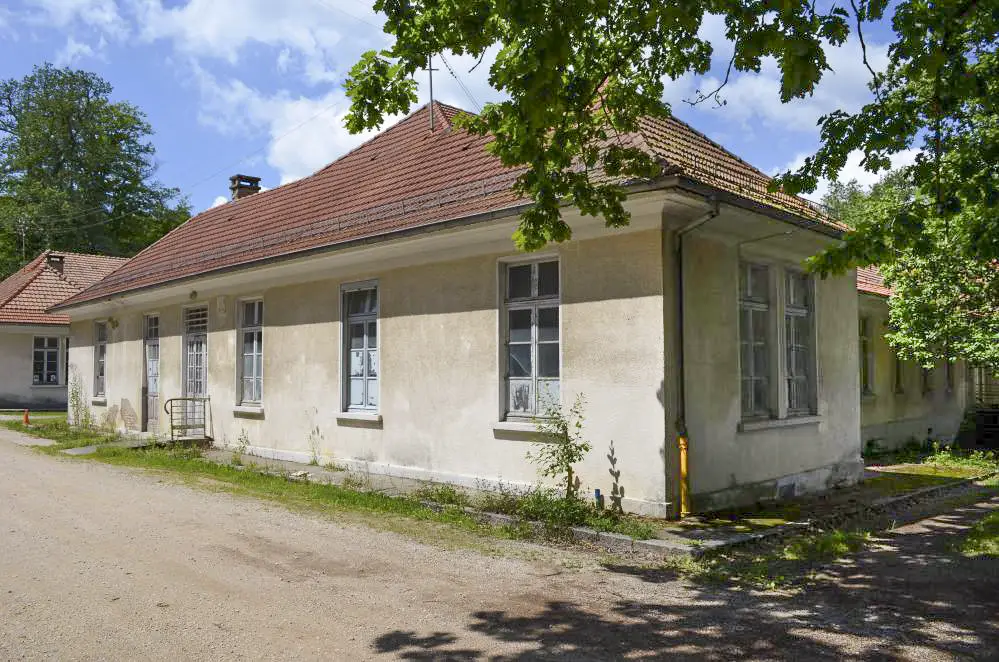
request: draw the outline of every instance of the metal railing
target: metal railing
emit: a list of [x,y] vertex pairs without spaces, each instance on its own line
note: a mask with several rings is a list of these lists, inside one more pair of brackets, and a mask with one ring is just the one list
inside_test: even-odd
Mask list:
[[206,397],[181,397],[168,399],[164,404],[164,410],[169,420],[171,441],[189,440],[212,441],[212,424],[210,398]]

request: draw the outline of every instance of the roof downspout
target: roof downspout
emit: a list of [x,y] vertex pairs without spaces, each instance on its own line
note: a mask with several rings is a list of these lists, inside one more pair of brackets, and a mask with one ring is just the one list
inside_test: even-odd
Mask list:
[[680,517],[690,514],[690,497],[688,463],[687,461],[689,440],[685,416],[685,354],[684,313],[685,309],[684,290],[684,259],[683,240],[685,236],[715,218],[719,215],[719,203],[716,196],[705,198],[709,206],[708,211],[676,231],[675,249],[676,277],[676,317],[677,321],[676,336],[677,381],[676,386],[677,400],[677,411],[676,428],[679,459]]

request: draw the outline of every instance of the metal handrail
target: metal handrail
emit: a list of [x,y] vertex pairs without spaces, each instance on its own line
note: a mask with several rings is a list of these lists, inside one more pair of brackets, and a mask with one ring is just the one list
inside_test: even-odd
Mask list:
[[[179,438],[212,440],[213,423],[209,397],[180,397],[167,399],[163,404],[164,412],[169,416],[171,441],[175,441]],[[188,434],[192,431],[202,431],[200,436]],[[197,406],[190,405],[201,405],[199,416]],[[177,431],[185,432],[178,436]],[[183,406],[177,407],[178,403]]]

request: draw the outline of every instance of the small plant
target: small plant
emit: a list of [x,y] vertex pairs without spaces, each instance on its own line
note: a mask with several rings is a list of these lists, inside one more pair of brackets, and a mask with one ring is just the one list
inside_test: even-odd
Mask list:
[[332,460],[328,460],[323,466],[327,471],[334,472],[340,472],[347,471],[347,466],[340,464],[338,464]]
[[69,409],[72,416],[72,424],[85,429],[91,429],[94,425],[93,413],[87,404],[82,382],[75,365],[72,369],[72,375],[70,379],[68,399]]
[[529,452],[526,457],[538,466],[539,473],[543,476],[564,480],[566,499],[577,499],[578,485],[572,466],[581,461],[592,448],[591,444],[582,435],[584,420],[583,410],[585,402],[583,394],[578,394],[567,415],[563,410],[561,404],[551,399],[545,403],[543,417],[535,419],[535,425],[542,438],[536,445],[535,451]]
[[442,505],[450,505],[460,507],[468,506],[470,502],[468,495],[464,492],[459,490],[454,486],[449,484],[428,484],[423,486],[414,492],[414,496],[420,500],[433,502]]
[[319,466],[320,462],[320,456],[322,445],[324,438],[318,425],[309,430],[308,443],[310,449],[311,455],[309,464],[315,466]]
[[477,500],[476,507],[484,511],[507,515],[516,515],[519,505],[521,494],[500,482],[496,490],[485,491]]
[[233,465],[238,466],[242,465],[242,457],[247,451],[249,444],[249,439],[245,429],[241,429],[236,441],[231,462]]
[[367,476],[365,476],[353,473],[348,473],[343,479],[340,485],[344,489],[356,491],[367,491],[370,487],[370,481]]

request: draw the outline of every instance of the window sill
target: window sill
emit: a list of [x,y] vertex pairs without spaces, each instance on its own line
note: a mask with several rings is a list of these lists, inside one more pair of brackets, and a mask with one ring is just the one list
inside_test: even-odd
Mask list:
[[265,411],[263,405],[241,405],[243,404],[234,406],[233,410],[233,414],[238,417],[264,417]]
[[530,433],[536,434],[538,432],[534,423],[523,421],[499,421],[493,423],[492,428],[494,431],[507,432]]
[[91,404],[97,406],[107,406],[107,401],[106,397],[95,397],[91,399]]
[[749,432],[779,428],[795,427],[806,425],[816,425],[822,422],[822,417],[817,415],[803,415],[801,416],[792,416],[782,419],[773,419],[749,421],[743,421],[739,423],[738,428],[739,432]]
[[337,421],[352,422],[382,423],[382,417],[380,414],[372,412],[372,413],[353,411],[347,411],[337,413]]

